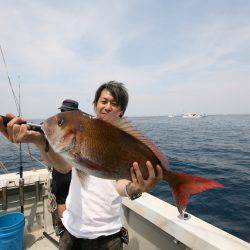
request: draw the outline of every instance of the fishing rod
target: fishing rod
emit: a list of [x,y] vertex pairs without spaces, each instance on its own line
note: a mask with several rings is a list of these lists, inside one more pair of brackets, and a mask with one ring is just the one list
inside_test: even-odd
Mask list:
[[[19,166],[20,171],[19,185],[19,191],[20,209],[23,214],[24,212],[24,206],[23,202],[24,196],[23,190],[24,184],[23,174],[22,157],[22,147],[20,142],[19,146],[20,168]],[[0,49],[3,62],[10,87],[15,103],[15,104],[20,117],[21,110],[20,109],[20,84],[19,87],[19,100],[18,100],[16,95],[15,94],[12,84],[9,74],[3,51],[1,46],[0,44]]]
[[[20,204],[21,212],[24,213],[24,192],[23,188],[24,188],[23,169],[22,152],[22,145],[23,144],[19,143],[19,163],[20,161],[19,168],[19,176],[20,174],[19,183],[19,190]],[[20,83],[19,83],[18,100],[18,115],[20,118],[21,114],[21,98]]]
[[[42,122],[41,124],[37,124],[30,122],[22,122],[19,124],[26,124],[30,126],[30,129],[29,130],[37,131],[38,132],[43,133],[42,126]],[[7,117],[2,115],[0,115],[0,116],[3,120],[3,124],[6,128],[7,126],[7,125],[11,120],[12,118]]]
[[[31,130],[42,133],[43,135],[44,133],[44,131],[42,129],[42,124],[44,123],[36,124],[31,122],[27,122],[25,121],[18,124],[25,124],[30,126],[29,130]],[[1,115],[0,116],[3,120],[3,123],[6,128],[7,126],[7,125],[11,120],[11,118]],[[48,152],[49,150],[49,144],[47,138],[45,141],[45,152]]]
[[[20,160],[20,169],[19,173],[20,177],[19,182],[19,190],[20,208],[22,213],[24,213],[24,194],[23,190],[24,186],[23,172],[22,157],[22,147],[21,142],[19,146],[19,150],[20,156],[19,154]],[[0,50],[3,62],[10,87],[15,103],[18,113],[19,117],[21,116],[20,93],[20,83],[19,86],[19,101],[18,99],[13,88],[13,87],[9,74],[6,61],[4,55],[1,45],[0,46]],[[31,124],[30,125],[31,129],[35,130],[36,131],[42,132],[41,125]],[[4,126],[7,126],[8,123],[11,119],[7,117],[4,116],[0,116],[1,117],[2,117]],[[46,149],[48,149],[48,144],[46,141]]]

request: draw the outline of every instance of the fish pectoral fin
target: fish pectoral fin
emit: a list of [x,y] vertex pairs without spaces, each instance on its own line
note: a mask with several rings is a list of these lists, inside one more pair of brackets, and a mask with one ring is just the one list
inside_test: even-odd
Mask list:
[[96,170],[100,170],[103,168],[100,165],[86,158],[84,158],[78,155],[75,155],[75,158],[76,162],[84,167],[86,167],[90,169]]

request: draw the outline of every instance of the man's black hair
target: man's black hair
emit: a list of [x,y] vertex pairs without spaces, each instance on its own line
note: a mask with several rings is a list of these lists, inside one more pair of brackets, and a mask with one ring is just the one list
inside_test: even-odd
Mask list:
[[99,100],[101,93],[104,89],[106,89],[111,93],[115,100],[118,106],[120,106],[121,110],[123,113],[124,114],[127,107],[129,98],[127,89],[126,88],[123,83],[122,83],[115,81],[110,81],[105,83],[104,83],[97,89],[93,103],[95,108],[96,108],[98,100]]

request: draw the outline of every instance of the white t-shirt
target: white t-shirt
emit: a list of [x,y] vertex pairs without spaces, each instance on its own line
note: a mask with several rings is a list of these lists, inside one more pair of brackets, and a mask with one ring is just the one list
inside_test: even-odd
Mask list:
[[74,167],[72,169],[72,177],[69,190],[69,193],[66,200],[66,210],[64,211],[62,220],[63,224],[70,234],[78,238],[94,239],[103,235],[110,235],[120,231],[122,224],[122,199],[116,190],[116,181],[103,179],[88,175],[81,181]]

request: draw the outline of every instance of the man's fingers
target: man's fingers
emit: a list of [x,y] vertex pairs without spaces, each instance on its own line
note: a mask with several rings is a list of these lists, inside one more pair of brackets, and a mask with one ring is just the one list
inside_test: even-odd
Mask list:
[[10,122],[7,125],[7,130],[6,128],[7,133],[7,137],[8,137],[10,141],[14,142],[18,142],[18,136],[20,128],[20,125],[18,124],[21,124],[25,122],[25,119],[24,119],[20,117],[16,117],[11,114],[6,114],[6,117],[11,118],[12,118]]
[[[18,133],[14,139],[15,139],[15,142],[20,143],[20,142],[24,142],[24,139],[26,139],[30,133],[28,130],[28,126],[25,124],[21,124],[23,125],[20,125],[18,129]],[[18,126],[17,124],[16,126]]]
[[[8,137],[11,142],[14,142],[14,137],[17,133],[17,128],[16,126],[19,126],[17,125],[20,120],[20,118],[18,117],[14,117],[7,125],[7,129]],[[14,129],[14,124],[15,126],[15,130]]]
[[131,167],[130,170],[131,175],[131,179],[133,183],[137,183],[137,181],[133,167]]
[[146,165],[148,169],[148,171],[149,177],[148,175],[148,180],[156,178],[155,177],[155,171],[153,166],[149,160],[148,162],[147,160]]
[[144,184],[144,180],[141,173],[139,166],[137,162],[134,162],[133,164],[133,168],[135,172],[137,180],[140,185],[143,185]]
[[8,118],[12,119],[16,116],[15,115],[11,113],[7,113],[5,116]]
[[163,178],[163,174],[162,167],[159,165],[156,166],[157,176],[156,174],[157,180],[161,180]]
[[[3,125],[4,120],[1,116],[0,118],[0,131],[5,137],[9,139],[8,130],[7,132],[7,127]],[[4,115],[8,118],[13,119],[15,116],[16,115],[10,114],[9,114]]]
[[12,142],[18,143],[23,142],[28,142],[26,143],[33,142],[37,142],[42,139],[41,138],[41,134],[38,132],[29,130],[30,126],[26,124],[26,120],[20,117],[17,117],[12,114],[6,114],[6,117],[11,119],[8,123],[6,128],[3,124],[3,120],[0,116],[0,132],[4,134],[4,136]]
[[21,124],[27,121],[24,121],[26,120],[20,117],[15,117],[6,125],[9,126],[13,126],[15,124]]
[[0,131],[4,136],[8,138],[7,130],[5,126],[3,124],[3,119],[4,118],[0,117]]
[[41,133],[31,130],[29,130],[30,128],[31,127],[25,124],[23,124],[19,126],[18,134],[17,134],[15,138],[15,142],[19,143],[26,142],[30,142],[36,137],[38,136],[36,135]]
[[9,140],[12,142],[13,142],[13,126],[8,123],[7,126],[6,130],[8,135]]
[[16,124],[15,123],[12,127],[12,133],[11,138],[12,136],[12,142],[16,143],[20,142],[18,140],[18,138],[20,131],[20,125]]

